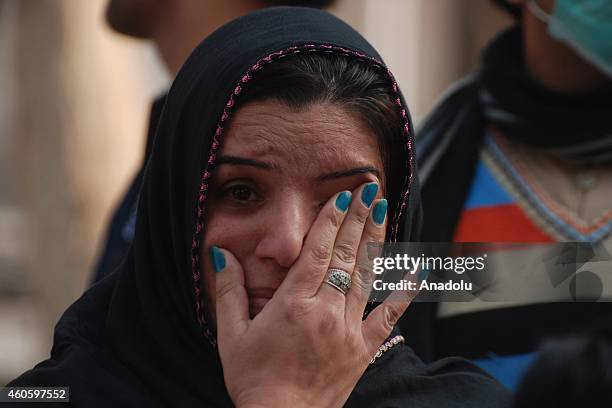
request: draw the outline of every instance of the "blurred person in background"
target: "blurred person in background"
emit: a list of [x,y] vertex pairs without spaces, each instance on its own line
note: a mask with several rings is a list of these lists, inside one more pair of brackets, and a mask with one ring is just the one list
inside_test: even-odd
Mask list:
[[[514,15],[517,21],[515,26],[499,34],[486,48],[480,68],[450,89],[424,123],[417,137],[420,175],[423,185],[424,227],[422,241],[429,242],[518,242],[546,243],[574,241],[609,244],[612,240],[612,2],[606,0],[498,0],[497,4]],[[612,313],[609,303],[558,303],[552,293],[538,293],[537,297],[525,302],[506,303],[502,306],[492,302],[452,303],[414,303],[401,322],[408,341],[424,359],[432,359],[447,355],[460,355],[478,360],[508,386],[514,387],[540,341],[549,335],[576,332],[598,325]],[[601,297],[611,298],[610,288],[604,288]]]
[[[116,32],[140,39],[152,40],[156,46],[169,73],[173,79],[180,67],[200,40],[230,20],[261,8],[281,5],[320,8],[332,5],[336,0],[145,0],[109,0],[107,7],[106,18],[108,23]],[[94,271],[93,282],[96,282],[116,269],[123,260],[133,240],[138,196],[147,159],[150,153],[159,117],[164,104],[166,94],[160,96],[153,102],[149,120],[144,158],[141,166],[112,217],[106,233],[106,237],[100,258]]]

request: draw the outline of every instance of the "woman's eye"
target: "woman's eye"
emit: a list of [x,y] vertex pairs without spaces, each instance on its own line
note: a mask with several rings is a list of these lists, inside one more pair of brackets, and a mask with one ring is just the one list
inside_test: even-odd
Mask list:
[[255,191],[251,187],[244,185],[235,185],[230,187],[226,190],[226,194],[230,196],[234,200],[242,202],[252,201],[257,198]]

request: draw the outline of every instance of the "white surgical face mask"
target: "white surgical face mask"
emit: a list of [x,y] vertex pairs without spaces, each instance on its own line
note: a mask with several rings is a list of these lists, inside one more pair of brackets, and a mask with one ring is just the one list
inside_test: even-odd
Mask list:
[[585,59],[600,69],[612,78],[612,0],[557,0],[552,15],[544,11],[535,0],[528,0],[527,8],[534,16],[548,25],[548,30],[551,36],[566,43]]

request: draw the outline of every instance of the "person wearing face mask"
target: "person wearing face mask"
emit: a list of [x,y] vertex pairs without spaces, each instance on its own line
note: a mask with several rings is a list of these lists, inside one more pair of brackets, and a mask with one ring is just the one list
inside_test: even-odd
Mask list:
[[[518,21],[515,26],[499,34],[486,48],[479,69],[453,87],[429,116],[417,134],[417,147],[423,193],[424,223],[422,241],[551,243],[573,241],[588,242],[610,247],[612,237],[612,2],[604,0],[509,0],[496,2],[514,14]],[[551,282],[550,287],[535,294],[512,293],[503,305],[495,302],[450,303],[414,303],[400,323],[405,331],[411,333],[408,341],[424,359],[456,354],[479,360],[510,387],[514,387],[542,339],[554,335],[577,332],[602,324],[611,313],[610,303],[598,302],[573,303],[557,298]],[[612,289],[603,284],[600,299],[612,299]],[[520,272],[502,264],[500,271],[510,277]],[[570,286],[580,274],[573,274],[559,284]],[[532,274],[546,273],[533,267]],[[516,257],[525,255],[517,250]]]

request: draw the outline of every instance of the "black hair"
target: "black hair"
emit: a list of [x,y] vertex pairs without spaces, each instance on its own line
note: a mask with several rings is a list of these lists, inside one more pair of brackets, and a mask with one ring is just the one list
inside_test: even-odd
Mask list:
[[536,360],[530,368],[520,384],[515,397],[514,408],[535,407],[575,408],[584,407],[612,407],[612,343],[603,337],[588,336],[590,337],[575,337],[552,341],[545,345]]
[[263,0],[264,3],[269,6],[298,6],[316,8],[325,8],[332,5],[336,0]]
[[517,19],[521,19],[522,14],[522,10],[521,7],[511,3],[506,0],[491,0],[495,5],[505,11],[509,14],[514,18]]
[[385,174],[384,186],[390,214],[397,209],[400,203],[403,180],[392,179],[392,175],[404,174],[408,154],[403,130],[404,123],[392,89],[392,85],[383,69],[358,59],[337,54],[317,52],[288,56],[267,66],[256,74],[237,102],[240,106],[256,100],[274,99],[298,111],[316,103],[330,103],[342,107],[350,115],[367,127],[376,137],[381,156]]

